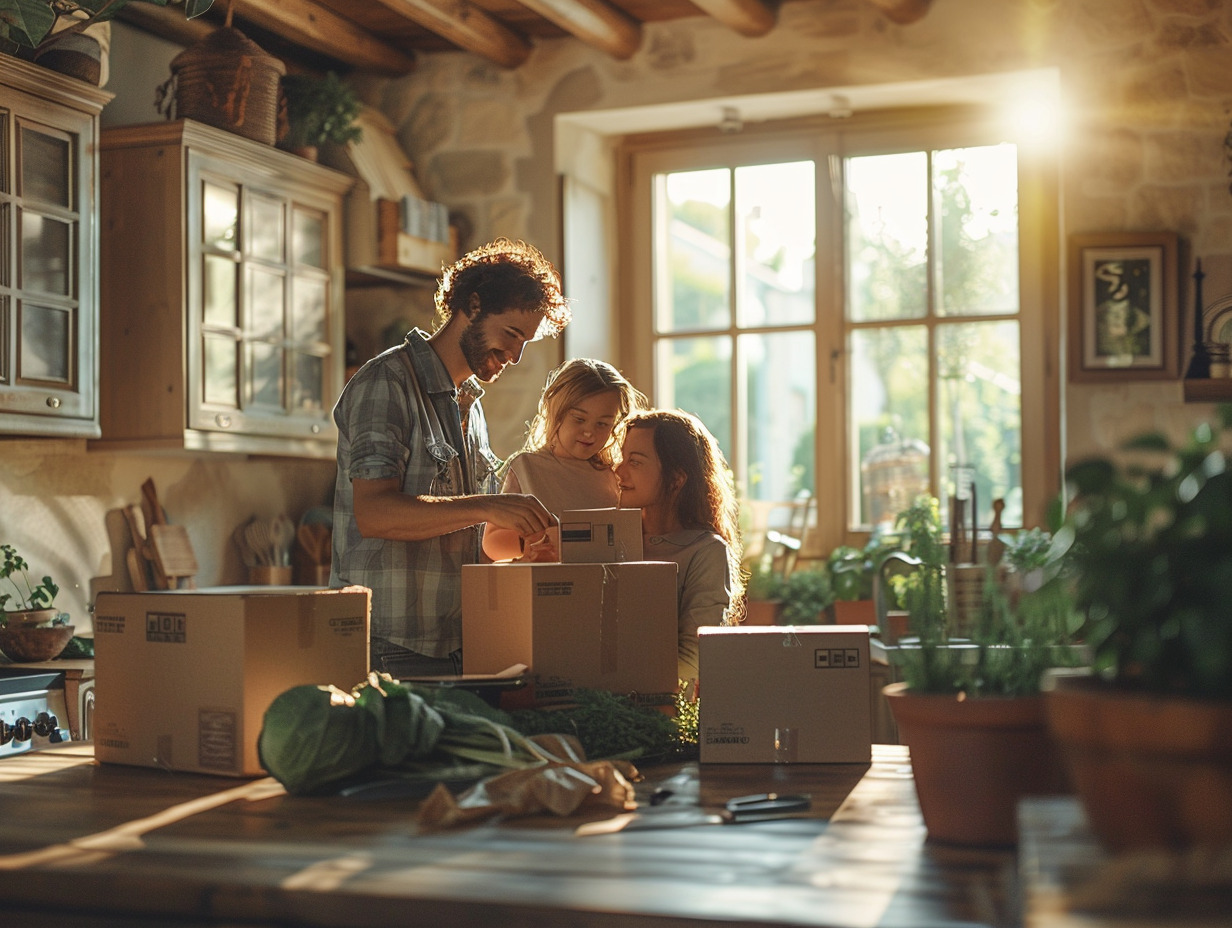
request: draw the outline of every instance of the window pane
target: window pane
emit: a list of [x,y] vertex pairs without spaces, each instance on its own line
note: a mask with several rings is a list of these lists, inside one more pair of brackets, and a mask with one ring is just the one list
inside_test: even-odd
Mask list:
[[717,439],[728,461],[732,462],[731,365],[731,339],[726,336],[662,339],[657,346],[656,405],[668,408],[678,407],[698,416]]
[[319,268],[324,268],[324,221],[321,215],[298,210],[293,210],[293,262]]
[[897,514],[908,507],[918,494],[929,490],[929,375],[927,329],[923,326],[899,326],[880,329],[863,329],[850,333],[851,366],[849,403],[850,445],[854,454],[848,470],[852,486],[852,512],[859,515],[852,527],[883,525],[890,529]]
[[326,341],[325,322],[326,296],[326,285],[324,280],[300,276],[293,281],[292,335],[297,342]]
[[250,400],[252,405],[281,408],[283,404],[283,388],[282,371],[283,351],[278,347],[262,343],[248,343],[248,359],[251,366],[251,391]]
[[815,310],[814,284],[815,246],[814,184],[815,164],[810,161],[741,167],[736,169],[736,216],[742,242],[738,318],[741,326],[812,322]]
[[27,302],[22,306],[20,329],[20,365],[18,373],[19,379],[68,383],[70,375],[71,353],[71,313],[66,310],[34,305]]
[[937,331],[938,422],[941,460],[946,466],[941,491],[944,512],[948,512],[947,497],[956,489],[965,497],[967,480],[960,477],[957,488],[955,468],[967,469],[975,478],[980,526],[986,528],[991,522],[993,499],[1004,498],[1006,505],[1001,519],[1005,526],[1022,525],[1023,507],[1021,485],[1021,390],[1018,322],[1006,321],[941,325]]
[[71,180],[71,152],[68,140],[23,127],[21,131],[21,195],[28,200],[35,200],[69,209],[73,208],[70,198],[73,191]]
[[725,169],[676,173],[658,177],[654,224],[661,234],[655,238],[659,248],[655,256],[655,285],[656,329],[662,333],[703,328],[726,328],[730,323],[731,237],[729,214],[731,173]]
[[313,355],[298,353],[294,353],[294,379],[292,385],[292,408],[301,411],[319,411],[323,406],[324,384],[324,359]]
[[250,194],[246,202],[246,216],[248,221],[247,238],[245,245],[246,254],[265,260],[281,263],[284,259],[283,243],[284,227],[282,202]]
[[21,244],[22,254],[19,263],[21,270],[23,289],[65,296],[70,296],[71,279],[70,275],[72,224],[24,209],[20,211],[21,217]]
[[237,360],[237,344],[233,336],[223,336],[206,334],[203,339],[203,397],[206,404],[237,408],[238,365]]
[[815,493],[815,467],[814,454],[816,411],[815,382],[815,354],[813,333],[808,330],[769,334],[746,334],[739,337],[739,353],[745,397],[743,418],[746,445],[741,478],[750,499],[785,500],[794,498],[802,488]]
[[1010,314],[1018,312],[1017,147],[1006,145],[939,151],[934,154],[934,189],[938,250],[937,267],[938,281],[937,311],[939,315],[971,315]]
[[850,321],[923,318],[928,306],[927,279],[927,160],[925,152],[850,158],[846,163],[847,259],[847,310]]
[[207,246],[223,250],[235,250],[238,246],[238,195],[235,190],[208,183],[203,183],[203,241]]
[[284,293],[282,275],[249,265],[246,269],[250,282],[247,311],[249,322],[247,328],[253,334],[259,337],[280,337],[283,333]]
[[238,326],[237,307],[237,279],[238,267],[234,261],[229,258],[215,255],[206,255],[204,259],[203,292],[203,320],[206,325],[233,327]]

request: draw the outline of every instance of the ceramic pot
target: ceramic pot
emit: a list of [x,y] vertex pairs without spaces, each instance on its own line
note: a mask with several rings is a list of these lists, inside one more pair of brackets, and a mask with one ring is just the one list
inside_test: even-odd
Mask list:
[[1110,852],[1151,848],[1187,849],[1202,846],[1229,846],[1232,836],[1232,704],[1137,693],[1114,687],[1090,676],[1053,674],[1046,677],[1044,694],[1049,725],[1062,752],[1093,833]]
[[749,600],[746,604],[746,610],[742,624],[746,625],[767,626],[777,625],[783,608],[783,602],[776,600]]
[[1017,802],[1025,796],[1067,793],[1069,785],[1060,756],[1049,735],[1042,696],[961,698],[951,694],[912,694],[905,683],[894,683],[883,689],[903,741],[909,748],[917,795],[930,839],[971,846],[1009,846],[1017,843]]
[[51,660],[59,656],[66,649],[74,634],[74,625],[46,626],[8,626],[0,627],[0,651],[15,662],[38,662]]

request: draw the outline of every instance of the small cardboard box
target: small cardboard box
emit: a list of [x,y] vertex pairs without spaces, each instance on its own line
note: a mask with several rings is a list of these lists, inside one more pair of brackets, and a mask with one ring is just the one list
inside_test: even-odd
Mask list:
[[808,626],[706,627],[699,628],[699,760],[704,763],[857,763],[871,760],[871,713],[868,627],[857,625]]
[[327,589],[264,586],[132,593],[103,592],[97,596],[94,616],[96,705],[92,729],[97,760],[230,776],[262,775],[256,747],[266,709],[280,693],[301,684],[334,684],[346,689],[366,678],[368,670],[370,592],[367,588]]
[[536,698],[543,701],[577,687],[641,694],[650,700],[675,691],[677,684],[677,619],[676,564],[670,562],[629,562],[606,564],[517,563],[463,566],[462,580],[463,660],[466,673],[493,674],[519,662],[528,666],[535,682]]
[[561,563],[604,563],[642,561],[643,553],[641,509],[602,508],[583,510],[566,510],[561,513],[559,550]]

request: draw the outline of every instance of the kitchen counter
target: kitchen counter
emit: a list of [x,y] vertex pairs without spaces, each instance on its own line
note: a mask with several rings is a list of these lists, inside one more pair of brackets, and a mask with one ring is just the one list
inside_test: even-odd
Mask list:
[[389,928],[393,925],[516,926],[681,926],[720,923],[765,926],[955,926],[1019,924],[1014,852],[949,848],[928,843],[917,806],[906,747],[875,745],[872,765],[671,765],[647,769],[637,792],[643,801],[657,783],[686,770],[699,777],[702,805],[716,807],[732,796],[767,791],[809,793],[814,801],[808,817],[757,823],[667,828],[579,838],[572,830],[584,821],[611,817],[610,812],[566,819],[543,816],[418,835],[412,798],[290,797],[271,779],[242,780],[95,763],[89,743],[72,743],[7,759],[0,773],[0,925],[44,926],[297,925]]

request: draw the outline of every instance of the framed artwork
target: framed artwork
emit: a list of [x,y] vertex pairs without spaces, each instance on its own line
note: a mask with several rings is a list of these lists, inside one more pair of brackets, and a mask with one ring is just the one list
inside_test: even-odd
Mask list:
[[1069,280],[1069,372],[1071,381],[1090,382],[1127,380],[1176,379],[1179,375],[1180,341],[1178,310],[1178,240],[1175,232],[1152,233],[1118,233],[1074,235],[1069,238],[1068,268]]

